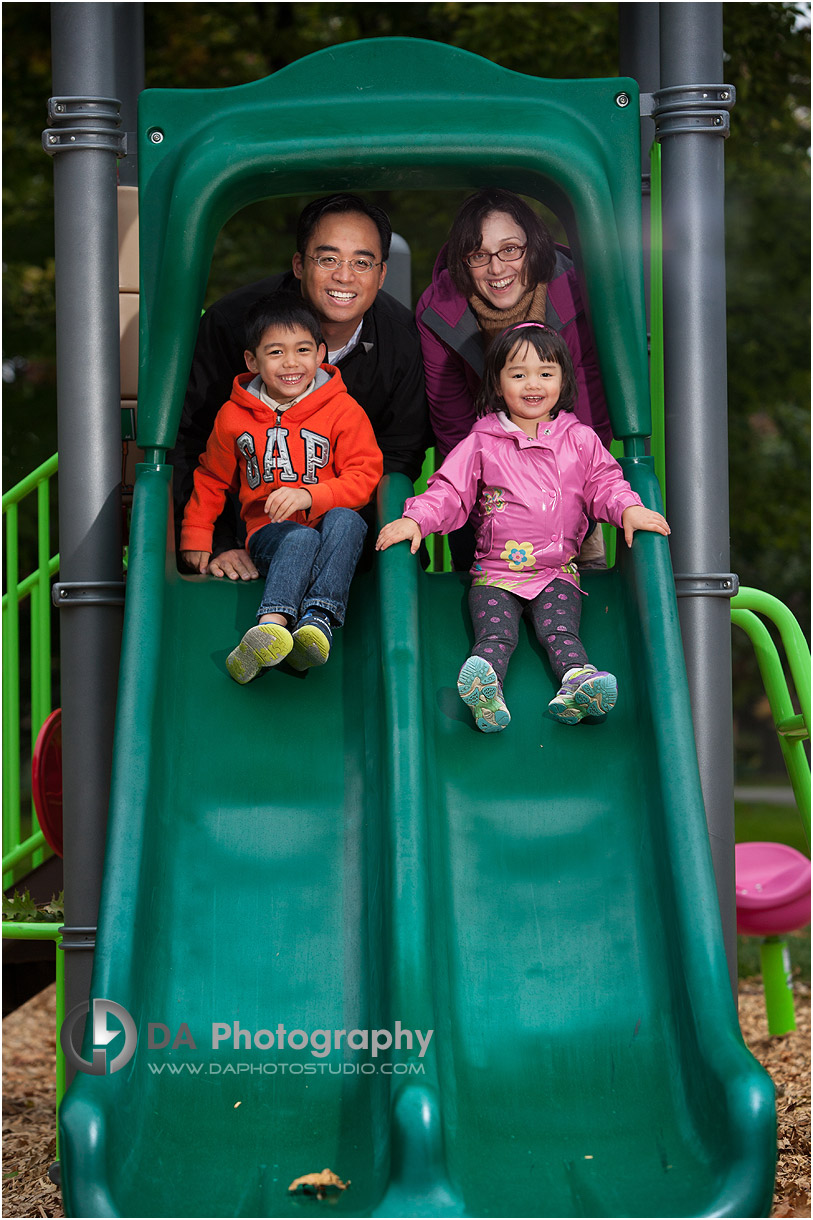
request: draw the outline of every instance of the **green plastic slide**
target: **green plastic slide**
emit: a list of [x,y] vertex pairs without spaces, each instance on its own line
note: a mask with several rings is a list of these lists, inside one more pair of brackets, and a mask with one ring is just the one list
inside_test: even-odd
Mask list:
[[[386,553],[354,584],[348,621],[328,665],[303,677],[277,669],[245,688],[230,681],[223,660],[256,608],[257,586],[177,576],[165,562],[168,469],[139,473],[107,868],[93,991],[128,1010],[139,1032],[131,1062],[107,1076],[78,1075],[61,1109],[61,1156],[67,1212],[76,1216],[283,1216],[313,1211],[319,1201],[287,1193],[292,1180],[328,1167],[350,1186],[335,1199],[336,1214],[412,1216],[760,1215],[769,1212],[773,1178],[774,1120],[771,1082],[742,1044],[730,993],[698,784],[666,540],[641,534],[617,569],[588,577],[584,629],[589,652],[619,675],[620,701],[604,725],[561,726],[543,715],[554,681],[536,645],[523,638],[505,688],[514,719],[505,733],[482,736],[455,692],[456,672],[470,641],[463,578],[421,573],[405,545]],[[627,470],[646,498],[655,481],[644,462]],[[395,479],[383,515],[396,513],[408,485]],[[401,1030],[400,1049],[382,1045]]]
[[[562,726],[544,717],[554,680],[535,643],[523,636],[505,685],[513,722],[505,733],[482,736],[456,694],[455,677],[471,643],[463,578],[423,573],[404,545],[385,552],[354,583],[348,617],[327,666],[303,676],[276,669],[245,688],[230,681],[223,660],[255,615],[259,588],[175,572],[165,447],[173,444],[214,240],[225,219],[254,199],[292,193],[482,185],[496,180],[559,210],[582,269],[615,436],[625,441],[625,474],[648,506],[661,506],[650,458],[643,456],[650,425],[641,266],[637,89],[632,80],[550,82],[520,75],[438,43],[395,39],[334,46],[255,84],[230,90],[148,90],[139,101],[142,315],[138,441],[148,454],[136,480],[106,866],[92,987],[95,1021],[87,1020],[83,1059],[100,1058],[105,1074],[78,1073],[60,1109],[60,1152],[66,1213],[73,1216],[312,1216],[322,1208],[346,1216],[767,1216],[775,1167],[775,1122],[772,1083],[743,1045],[730,992],[698,774],[667,540],[640,534],[612,570],[587,575],[583,630],[590,657],[619,676],[619,703],[604,725]],[[382,484],[381,518],[397,517],[410,486],[397,476]],[[124,1041],[104,1041],[112,1004],[127,1010],[134,1037]],[[339,1181],[300,1183],[328,1168]]]

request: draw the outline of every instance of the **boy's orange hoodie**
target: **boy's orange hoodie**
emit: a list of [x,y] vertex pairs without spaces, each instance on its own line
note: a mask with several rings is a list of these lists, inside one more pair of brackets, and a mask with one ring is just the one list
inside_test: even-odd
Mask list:
[[210,438],[194,477],[194,490],[185,510],[180,543],[182,550],[211,551],[213,529],[229,491],[239,491],[241,515],[247,526],[247,538],[270,521],[263,510],[267,496],[279,486],[300,487],[310,492],[314,503],[309,511],[298,511],[289,519],[313,527],[333,507],[360,509],[369,502],[382,475],[383,461],[371,424],[363,409],[347,392],[338,369],[326,363],[321,367],[330,379],[283,412],[277,412],[245,388],[256,376],[249,372],[235,376],[231,397],[218,412]]

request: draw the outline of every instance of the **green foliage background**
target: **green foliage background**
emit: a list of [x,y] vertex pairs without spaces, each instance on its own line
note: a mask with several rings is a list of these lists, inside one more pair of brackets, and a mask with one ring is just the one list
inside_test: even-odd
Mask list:
[[[810,34],[808,6],[775,3],[724,3],[725,80],[738,90],[726,147],[729,407],[732,564],[743,583],[765,589],[783,599],[809,629],[810,182]],[[226,87],[258,79],[316,50],[360,37],[405,36],[433,39],[464,48],[520,72],[554,78],[617,75],[617,5],[606,3],[194,3],[152,3],[144,5],[147,87]],[[56,450],[54,331],[52,168],[39,143],[51,87],[47,8],[39,3],[3,4],[4,244],[4,487],[10,487]],[[295,219],[304,197],[255,205],[234,218],[219,236],[206,301],[289,264]],[[412,248],[415,297],[430,279],[432,263],[461,195],[460,191],[376,195]],[[764,702],[748,644],[734,634],[739,762],[742,770],[765,765]]]

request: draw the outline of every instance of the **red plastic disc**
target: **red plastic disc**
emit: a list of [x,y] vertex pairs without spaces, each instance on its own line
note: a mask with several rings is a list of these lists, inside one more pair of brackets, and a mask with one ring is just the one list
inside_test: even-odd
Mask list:
[[42,726],[36,740],[32,761],[32,794],[40,826],[47,843],[61,858],[63,854],[63,815],[61,709],[57,709],[51,713]]

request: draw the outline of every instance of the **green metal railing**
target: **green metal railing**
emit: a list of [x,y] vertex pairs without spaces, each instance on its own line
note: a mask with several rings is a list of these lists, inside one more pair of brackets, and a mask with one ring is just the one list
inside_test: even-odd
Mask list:
[[[3,723],[3,884],[5,888],[43,861],[50,853],[38,824],[33,804],[24,815],[21,805],[21,776],[22,738],[20,654],[21,604],[30,599],[30,746],[32,752],[37,733],[51,711],[51,581],[59,566],[59,555],[50,555],[50,481],[57,471],[58,460],[55,454],[2,497],[2,508],[5,524],[5,561],[6,591],[2,599]],[[22,502],[35,493],[36,497],[36,567],[20,579],[20,547],[19,510]]]
[[[62,925],[51,922],[45,923],[25,923],[4,920],[2,924],[3,939],[13,939],[33,941],[53,940],[55,942],[56,964],[56,1114],[58,1118],[59,1107],[66,1089],[66,1064],[60,1041],[60,1032],[64,1017],[64,953],[61,949]],[[56,1140],[56,1156],[59,1157],[59,1136],[57,1123]]]
[[[800,626],[790,610],[778,599],[769,594],[750,588],[741,588],[731,602],[731,622],[745,631],[753,645],[797,806],[810,844],[811,773],[803,742],[810,739],[811,707],[811,655]],[[795,713],[786,676],[774,641],[758,614],[767,618],[777,626],[787,659],[800,710]]]

